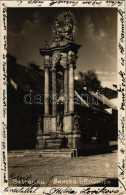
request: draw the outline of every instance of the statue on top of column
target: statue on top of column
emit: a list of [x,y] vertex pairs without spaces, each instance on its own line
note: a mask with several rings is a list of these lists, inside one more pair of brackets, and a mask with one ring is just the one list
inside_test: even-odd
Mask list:
[[53,41],[55,45],[59,45],[65,43],[74,42],[73,36],[75,31],[75,22],[73,14],[69,11],[67,12],[66,12],[60,15],[55,21],[53,25],[53,29],[54,41]]
[[47,50],[49,47],[47,40],[45,40],[44,45],[44,46]]
[[74,129],[77,130],[79,129],[79,119],[80,119],[79,115],[75,114],[74,119]]

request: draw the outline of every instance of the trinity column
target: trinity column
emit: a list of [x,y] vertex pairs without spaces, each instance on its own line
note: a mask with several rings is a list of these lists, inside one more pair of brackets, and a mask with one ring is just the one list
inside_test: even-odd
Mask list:
[[[62,140],[65,136],[67,140],[67,147],[72,148],[77,148],[79,141],[80,137],[80,133],[76,127],[77,122],[75,121],[76,117],[74,106],[74,73],[75,65],[77,57],[78,50],[80,47],[80,45],[74,43],[73,34],[74,36],[74,18],[72,12],[66,12],[59,16],[54,23],[53,28],[53,34],[54,38],[53,43],[50,47],[41,48],[40,53],[44,58],[45,81],[44,86],[44,109],[43,126],[42,143],[39,143],[40,147],[47,148],[51,147],[52,148],[61,146]],[[61,116],[58,121],[59,114],[57,111],[58,104],[57,103],[57,71],[64,71],[64,75],[63,79],[64,85],[64,113],[61,119]],[[49,96],[50,91],[49,86],[49,75],[52,74],[52,115],[50,111]],[[49,71],[51,67],[51,72]],[[60,111],[63,113],[63,110]]]

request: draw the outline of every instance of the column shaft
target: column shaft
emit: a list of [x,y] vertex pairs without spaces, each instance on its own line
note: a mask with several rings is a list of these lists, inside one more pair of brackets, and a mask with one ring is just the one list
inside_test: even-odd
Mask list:
[[70,64],[69,67],[69,112],[74,112],[74,71],[73,64]]
[[64,112],[67,113],[68,111],[68,82],[69,84],[68,79],[68,68],[65,68],[64,71],[64,96],[65,100],[64,105]]
[[56,99],[57,101],[56,95],[57,97],[56,92],[56,69],[53,69],[52,72],[52,114],[55,115],[56,115]]
[[49,115],[49,71],[47,66],[45,69],[45,88],[44,86],[45,90],[43,91],[45,91],[44,98],[44,113],[45,115]]

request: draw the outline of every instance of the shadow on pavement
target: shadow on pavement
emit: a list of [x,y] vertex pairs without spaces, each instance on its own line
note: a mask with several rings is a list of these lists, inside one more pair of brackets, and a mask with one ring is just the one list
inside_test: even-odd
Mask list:
[[94,155],[105,154],[109,153],[108,154],[110,153],[117,152],[118,148],[118,145],[116,144],[109,145],[109,144],[104,146],[100,145],[95,145],[95,147],[89,147],[88,149],[80,150],[82,149],[78,150],[78,156],[85,156]]

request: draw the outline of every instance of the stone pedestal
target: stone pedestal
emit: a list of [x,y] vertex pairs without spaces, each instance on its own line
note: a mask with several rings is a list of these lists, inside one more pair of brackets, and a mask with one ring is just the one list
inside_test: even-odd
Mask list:
[[46,149],[56,149],[60,148],[60,147],[62,143],[62,139],[60,138],[54,138],[52,139],[46,139]]
[[73,148],[77,149],[81,149],[82,148],[81,143],[81,134],[76,134],[78,133],[74,134],[72,133],[73,134],[68,134],[64,135],[66,136],[68,141],[67,146],[68,148],[72,148],[75,149]]
[[63,126],[63,130],[65,133],[69,133],[67,132],[71,133],[73,130],[73,116],[69,114],[68,115],[64,115]]
[[44,134],[48,134],[52,132],[52,120],[50,116],[44,116]]
[[56,132],[57,130],[57,121],[56,116],[52,116],[51,121],[52,119],[52,132]]
[[42,136],[42,130],[38,130],[37,135],[38,136]]
[[37,142],[36,147],[37,149],[41,149],[45,148],[45,138],[44,140],[43,136],[41,136],[37,135]]

